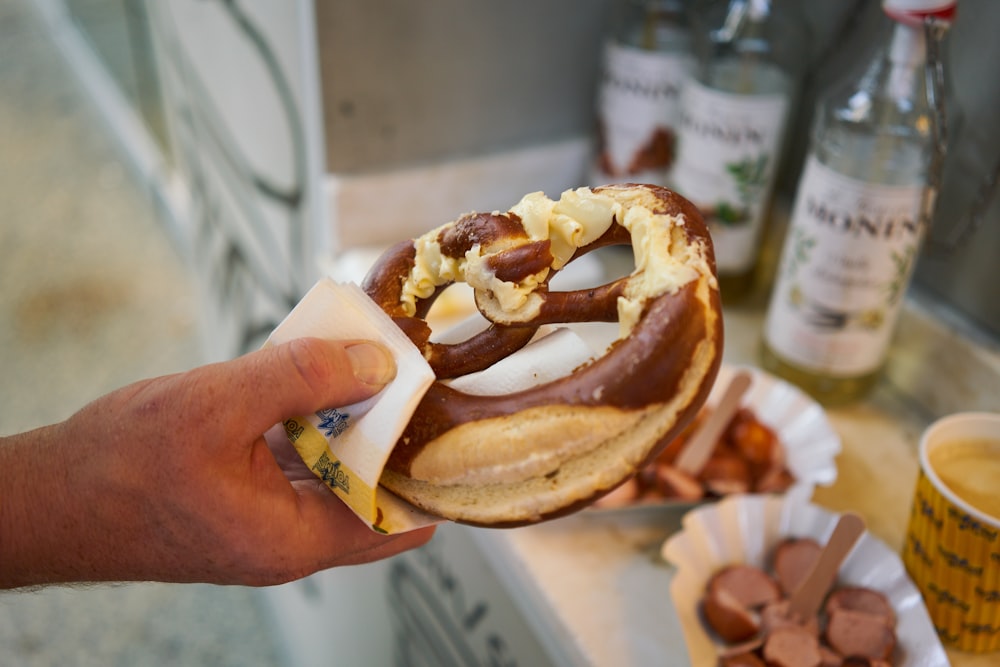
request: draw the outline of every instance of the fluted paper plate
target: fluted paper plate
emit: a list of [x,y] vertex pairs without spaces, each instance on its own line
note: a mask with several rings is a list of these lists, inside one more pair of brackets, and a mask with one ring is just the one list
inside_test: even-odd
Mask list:
[[[787,466],[795,478],[795,482],[785,493],[809,501],[816,486],[829,486],[837,480],[836,458],[842,449],[841,439],[830,423],[824,410],[817,402],[795,386],[783,381],[756,367],[723,364],[706,404],[709,409],[718,402],[735,373],[742,369],[750,374],[752,382],[741,403],[752,410],[759,420],[774,430],[785,449]],[[635,516],[647,515],[651,518],[666,512],[680,515],[696,507],[717,501],[709,499],[694,502],[673,500],[642,502],[619,508],[592,508],[591,513],[604,515],[627,514]]]
[[[729,497],[691,511],[683,517],[682,530],[666,540],[661,549],[662,558],[677,568],[670,586],[670,594],[680,621],[693,667],[714,667],[717,663],[717,647],[701,621],[699,607],[708,580],[713,573],[726,564],[743,563],[765,567],[769,556],[780,540],[788,536],[812,537],[824,545],[835,525],[838,514],[788,496],[743,495]],[[897,648],[893,664],[902,667],[943,667],[950,663],[938,638],[919,591],[907,574],[899,556],[882,541],[866,531],[841,567],[839,583],[865,586],[880,591],[887,596],[897,615]]]

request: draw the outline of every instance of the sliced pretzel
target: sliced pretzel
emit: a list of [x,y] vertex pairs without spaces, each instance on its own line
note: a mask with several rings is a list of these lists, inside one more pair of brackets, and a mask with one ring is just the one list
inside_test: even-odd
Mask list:
[[[626,184],[566,191],[557,202],[535,192],[505,213],[472,213],[392,249],[378,261],[364,281],[365,290],[422,350],[438,377],[417,408],[383,472],[382,485],[424,510],[457,521],[481,525],[517,525],[565,514],[612,490],[644,465],[694,417],[706,398],[721,360],[722,322],[711,242],[697,209],[675,193],[655,186]],[[558,380],[510,395],[474,396],[452,389],[440,380],[485,368],[525,345],[541,324],[618,320],[619,336],[605,354]],[[477,307],[492,324],[486,331],[456,346],[433,343],[424,318],[435,298],[452,282],[467,282],[474,290]],[[637,267],[631,274],[603,286],[571,292],[549,291],[551,277],[570,261],[600,246],[623,243],[632,244]]]

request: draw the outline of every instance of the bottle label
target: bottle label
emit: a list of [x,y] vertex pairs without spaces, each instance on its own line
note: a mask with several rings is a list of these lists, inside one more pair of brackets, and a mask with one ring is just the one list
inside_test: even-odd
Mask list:
[[601,84],[598,102],[600,126],[598,156],[594,178],[601,184],[622,180],[664,184],[667,172],[673,161],[675,138],[674,126],[678,113],[679,94],[691,65],[691,58],[684,54],[649,51],[609,44],[606,49],[604,77]]
[[838,377],[855,377],[876,371],[883,362],[923,236],[920,212],[922,185],[876,185],[842,176],[811,155],[805,166],[783,250],[763,335],[772,349],[783,358],[808,369]]
[[672,173],[672,187],[691,201],[702,211],[714,241],[717,266],[721,273],[736,273],[749,270],[756,260],[758,240],[763,222],[764,208],[774,180],[789,103],[788,96],[781,94],[733,94],[709,88],[699,82],[691,81],[683,88],[679,132],[678,159]]

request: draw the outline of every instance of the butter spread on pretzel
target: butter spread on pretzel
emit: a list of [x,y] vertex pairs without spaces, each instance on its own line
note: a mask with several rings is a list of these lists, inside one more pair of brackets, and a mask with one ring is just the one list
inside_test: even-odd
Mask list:
[[[554,201],[541,193],[529,194],[507,212],[471,213],[387,251],[365,276],[364,289],[422,350],[438,377],[417,408],[384,470],[381,485],[417,506],[450,520],[479,525],[519,525],[567,514],[610,491],[642,467],[693,418],[705,400],[721,361],[722,322],[711,240],[697,209],[679,195],[657,186],[628,184],[570,190]],[[468,395],[449,387],[443,380],[486,368],[525,345],[542,324],[618,320],[620,337],[604,353],[567,376],[526,390],[497,396]],[[493,324],[465,342],[449,345],[433,342],[424,318],[440,291],[456,281],[472,286],[478,309]],[[548,283],[567,263],[593,249],[614,244],[632,244],[635,271],[606,285],[572,292],[550,292]]]

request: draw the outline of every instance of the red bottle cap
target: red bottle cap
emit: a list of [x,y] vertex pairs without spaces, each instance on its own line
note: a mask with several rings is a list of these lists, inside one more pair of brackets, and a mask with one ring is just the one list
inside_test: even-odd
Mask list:
[[950,22],[954,16],[956,8],[957,0],[883,0],[883,9],[888,16],[897,21],[910,25],[918,25],[923,23],[926,18],[931,17]]

